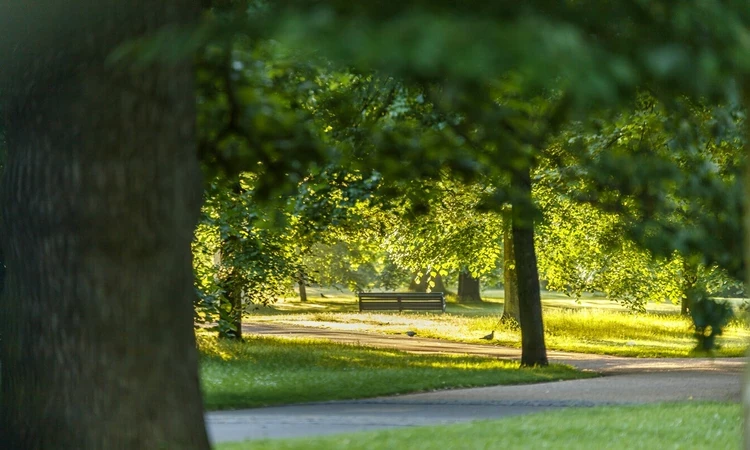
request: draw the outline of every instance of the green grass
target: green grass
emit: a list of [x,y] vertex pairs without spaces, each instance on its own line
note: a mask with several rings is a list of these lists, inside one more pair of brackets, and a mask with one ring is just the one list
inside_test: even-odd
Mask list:
[[716,403],[674,403],[659,405],[570,409],[502,419],[447,426],[410,428],[302,439],[252,441],[243,443],[219,444],[217,450],[281,450],[304,449],[308,450],[407,449],[412,450],[448,448],[487,449],[537,449],[546,448],[559,450],[570,449],[697,449],[732,449],[741,447],[741,408],[738,404]]
[[205,333],[199,333],[198,341],[201,357],[201,377],[206,408],[212,410],[331,400],[351,399],[439,389],[509,384],[531,383],[589,377],[595,374],[578,371],[568,366],[555,365],[547,368],[520,369],[518,363],[491,358],[450,355],[415,355],[392,350],[384,350],[318,341],[276,338],[252,338],[243,343],[219,341]]
[[[545,337],[548,349],[586,353],[638,357],[690,357],[695,346],[691,320],[676,313],[671,305],[657,305],[651,312],[635,314],[624,310],[611,301],[593,298],[578,303],[555,296],[544,300]],[[386,333],[401,333],[412,329],[422,336],[462,342],[488,343],[479,339],[495,327],[496,339],[490,344],[515,347],[520,347],[520,330],[508,325],[496,325],[503,304],[492,301],[477,305],[449,305],[446,314],[424,313],[356,313],[356,300],[352,297],[339,295],[328,299],[316,299],[310,302],[287,301],[269,308],[264,308],[247,317],[248,320],[318,326],[334,329]],[[718,340],[720,346],[714,356],[741,356],[745,354],[750,336],[750,329],[744,321],[734,320]]]

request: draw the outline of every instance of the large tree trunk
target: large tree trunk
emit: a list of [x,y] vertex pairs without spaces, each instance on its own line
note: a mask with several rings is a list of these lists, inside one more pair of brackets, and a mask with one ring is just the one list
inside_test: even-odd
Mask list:
[[[744,164],[744,202],[743,206],[744,250],[745,278],[745,286],[746,292],[750,292],[750,121],[745,120],[745,125],[744,133],[745,137],[744,146],[745,159]],[[745,371],[742,396],[743,402],[744,417],[743,430],[744,444],[743,448],[750,449],[750,365]],[[743,101],[746,113],[750,111],[750,78],[744,81],[743,87]]]
[[459,273],[458,288],[458,292],[457,294],[459,302],[482,302],[480,287],[480,279],[473,277],[467,270],[463,270]]
[[518,294],[518,278],[516,268],[512,229],[512,216],[510,210],[504,214],[503,225],[503,254],[504,304],[501,320],[505,322],[511,322],[520,323],[520,310]]
[[198,12],[193,0],[155,2],[102,0],[72,1],[11,2],[22,10],[0,7],[0,29],[9,25],[15,34],[3,37],[0,47],[15,44],[16,60],[3,60],[2,76],[13,81],[0,89],[5,99],[9,152],[2,183],[2,242],[7,260],[6,286],[0,301],[0,355],[1,365],[0,449],[209,449],[203,421],[193,323],[193,286],[190,243],[200,210],[201,184],[194,143],[194,94],[192,65],[152,66],[130,73],[117,73],[103,61],[118,43],[169,24],[185,24],[194,20]]
[[0,246],[0,295],[2,295],[5,282],[5,259],[4,255],[1,244]]
[[534,232],[531,212],[528,208],[531,204],[531,184],[530,169],[513,172],[512,183],[515,193],[521,201],[518,205],[514,204],[512,226],[516,267],[518,278],[518,291],[520,311],[520,323],[522,335],[522,355],[521,362],[522,366],[548,365],[545,345],[540,292],[537,262],[534,245]]

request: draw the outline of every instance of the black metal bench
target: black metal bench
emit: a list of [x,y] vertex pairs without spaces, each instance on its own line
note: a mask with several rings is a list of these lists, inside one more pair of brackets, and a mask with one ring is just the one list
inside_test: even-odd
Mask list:
[[358,294],[359,302],[359,311],[382,311],[387,310],[402,311],[406,310],[425,311],[430,311],[435,310],[444,312],[446,307],[445,297],[443,292],[420,293],[410,292],[387,292],[367,293],[361,292]]

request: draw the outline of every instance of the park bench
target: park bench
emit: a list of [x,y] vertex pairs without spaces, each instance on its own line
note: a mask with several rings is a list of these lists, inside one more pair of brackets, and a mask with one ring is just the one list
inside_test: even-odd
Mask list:
[[423,293],[409,292],[385,292],[369,293],[361,292],[358,294],[359,302],[359,311],[387,310],[402,311],[406,310],[425,311],[429,311],[434,310],[444,312],[446,307],[444,293],[440,292]]

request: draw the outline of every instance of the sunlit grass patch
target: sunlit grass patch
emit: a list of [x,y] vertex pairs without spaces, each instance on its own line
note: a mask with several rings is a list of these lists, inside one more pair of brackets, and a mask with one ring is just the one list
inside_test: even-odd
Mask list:
[[544,369],[520,369],[517,362],[481,357],[453,355],[415,355],[393,350],[377,349],[310,340],[271,338],[251,338],[243,342],[218,341],[205,333],[200,333],[197,338],[201,356],[201,375],[206,407],[210,409],[225,409],[330,400],[364,398],[385,395],[439,389],[552,381],[594,376],[566,366],[555,365]]
[[[545,310],[545,319],[546,333],[549,347],[554,349],[592,353],[600,353],[624,356],[655,357],[673,357],[690,356],[696,344],[693,334],[692,322],[689,318],[678,315],[616,312],[615,311],[588,310]],[[726,328],[724,335],[717,342],[722,346],[715,354],[722,356],[741,356],[746,349],[750,331],[744,323],[734,322]]]
[[254,441],[217,445],[219,450],[257,449],[262,450],[326,449],[368,450],[402,448],[413,450],[444,448],[497,449],[660,449],[664,448],[695,449],[707,448],[718,449],[741,448],[741,408],[738,404],[716,403],[673,403],[641,406],[579,408],[487,421],[479,421],[460,425],[406,428],[314,438]]
[[[571,307],[565,309],[563,299],[555,298],[550,301],[555,305],[544,307],[545,338],[548,348],[553,350],[640,357],[690,357],[696,344],[690,318],[667,312],[666,306],[657,312],[637,314],[621,310],[583,307],[569,300]],[[252,316],[252,320],[266,321],[313,326],[324,326],[333,329],[398,334],[411,330],[422,336],[462,342],[487,343],[479,338],[495,329],[495,339],[491,344],[515,347],[520,347],[520,333],[519,328],[497,322],[503,307],[494,302],[466,306],[452,305],[446,314],[399,312],[358,313],[342,311],[342,302],[338,300],[333,310],[297,310],[283,314],[271,315],[260,314]],[[720,356],[741,356],[745,353],[750,337],[750,329],[745,321],[733,320],[716,342],[721,346],[713,355]],[[587,303],[598,304],[604,300],[590,299]]]

